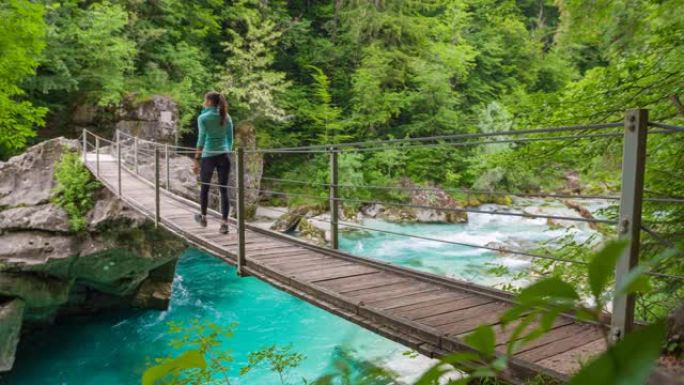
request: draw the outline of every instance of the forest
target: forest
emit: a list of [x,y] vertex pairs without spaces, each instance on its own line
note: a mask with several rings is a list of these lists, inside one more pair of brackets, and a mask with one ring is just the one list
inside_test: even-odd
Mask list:
[[[678,96],[684,93],[684,16],[682,0],[371,0],[234,0],[177,0],[45,1],[3,0],[0,6],[0,159],[7,159],[35,142],[61,135],[78,137],[72,120],[76,108],[94,105],[106,114],[127,98],[141,100],[157,94],[169,96],[179,104],[184,144],[192,143],[203,93],[211,89],[225,93],[233,120],[255,125],[260,147],[285,147],[452,134],[499,132],[553,126],[621,122],[627,108],[647,108],[651,120],[683,125],[684,109]],[[396,185],[407,179],[417,184],[478,191],[552,192],[561,188],[568,172],[578,173],[585,193],[618,193],[622,150],[619,137],[571,142],[538,142],[490,146],[403,148],[401,144],[373,152],[342,154],[341,181],[359,185]],[[652,197],[681,197],[684,186],[684,136],[653,135],[649,140],[646,195]],[[684,249],[684,205],[649,202],[644,207],[645,220],[654,220],[653,230],[673,246]],[[327,181],[326,156],[310,153],[308,163],[289,155],[267,157],[265,175],[287,178],[308,175],[319,181]],[[656,294],[641,302],[641,318],[660,317],[676,304],[684,291],[679,280],[661,279]],[[377,197],[396,202],[406,198],[399,193],[358,188],[344,191],[343,196],[361,198]],[[645,233],[644,259],[652,258],[666,248]],[[661,271],[676,274],[684,271],[681,257],[664,260]],[[551,274],[568,275],[572,267],[540,264],[539,269]],[[564,253],[589,256],[589,252],[568,243]],[[324,195],[307,186],[288,186],[293,191]]]

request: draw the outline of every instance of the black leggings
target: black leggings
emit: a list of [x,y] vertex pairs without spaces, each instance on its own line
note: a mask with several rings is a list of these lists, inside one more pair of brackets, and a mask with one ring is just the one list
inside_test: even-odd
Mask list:
[[[218,185],[227,186],[230,169],[230,158],[228,153],[207,157],[201,158],[201,164],[200,179],[202,183],[200,191],[200,196],[201,214],[206,215],[208,203],[208,195],[210,186],[205,183],[210,183],[215,168],[218,174]],[[221,202],[221,210],[223,220],[227,220],[229,211],[229,201],[227,187],[219,187]]]

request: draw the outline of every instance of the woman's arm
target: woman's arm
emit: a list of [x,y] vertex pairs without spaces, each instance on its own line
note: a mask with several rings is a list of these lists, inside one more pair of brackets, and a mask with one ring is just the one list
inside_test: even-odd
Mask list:
[[198,175],[200,167],[199,163],[206,138],[206,131],[201,115],[198,119],[198,137],[195,154],[193,168],[193,172]]

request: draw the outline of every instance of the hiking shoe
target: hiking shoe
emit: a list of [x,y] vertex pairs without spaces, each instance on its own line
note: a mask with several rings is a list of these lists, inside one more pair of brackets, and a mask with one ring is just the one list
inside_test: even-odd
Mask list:
[[196,214],[194,215],[194,219],[200,226],[204,227],[207,227],[207,223],[206,216],[201,214]]
[[222,234],[228,234],[229,232],[229,227],[227,223],[222,223],[220,227],[219,232]]

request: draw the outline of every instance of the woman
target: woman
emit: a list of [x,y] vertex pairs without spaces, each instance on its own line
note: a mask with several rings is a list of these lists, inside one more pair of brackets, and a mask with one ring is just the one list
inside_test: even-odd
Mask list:
[[198,137],[193,170],[195,174],[199,174],[201,183],[200,198],[201,213],[195,215],[195,220],[203,227],[207,226],[206,214],[207,210],[209,189],[214,170],[218,172],[218,180],[221,202],[222,221],[220,227],[219,232],[226,235],[229,231],[228,224],[229,202],[227,188],[230,166],[230,159],[229,154],[232,150],[233,140],[233,122],[227,111],[227,103],[224,96],[217,92],[208,92],[205,96],[202,112],[198,118]]

